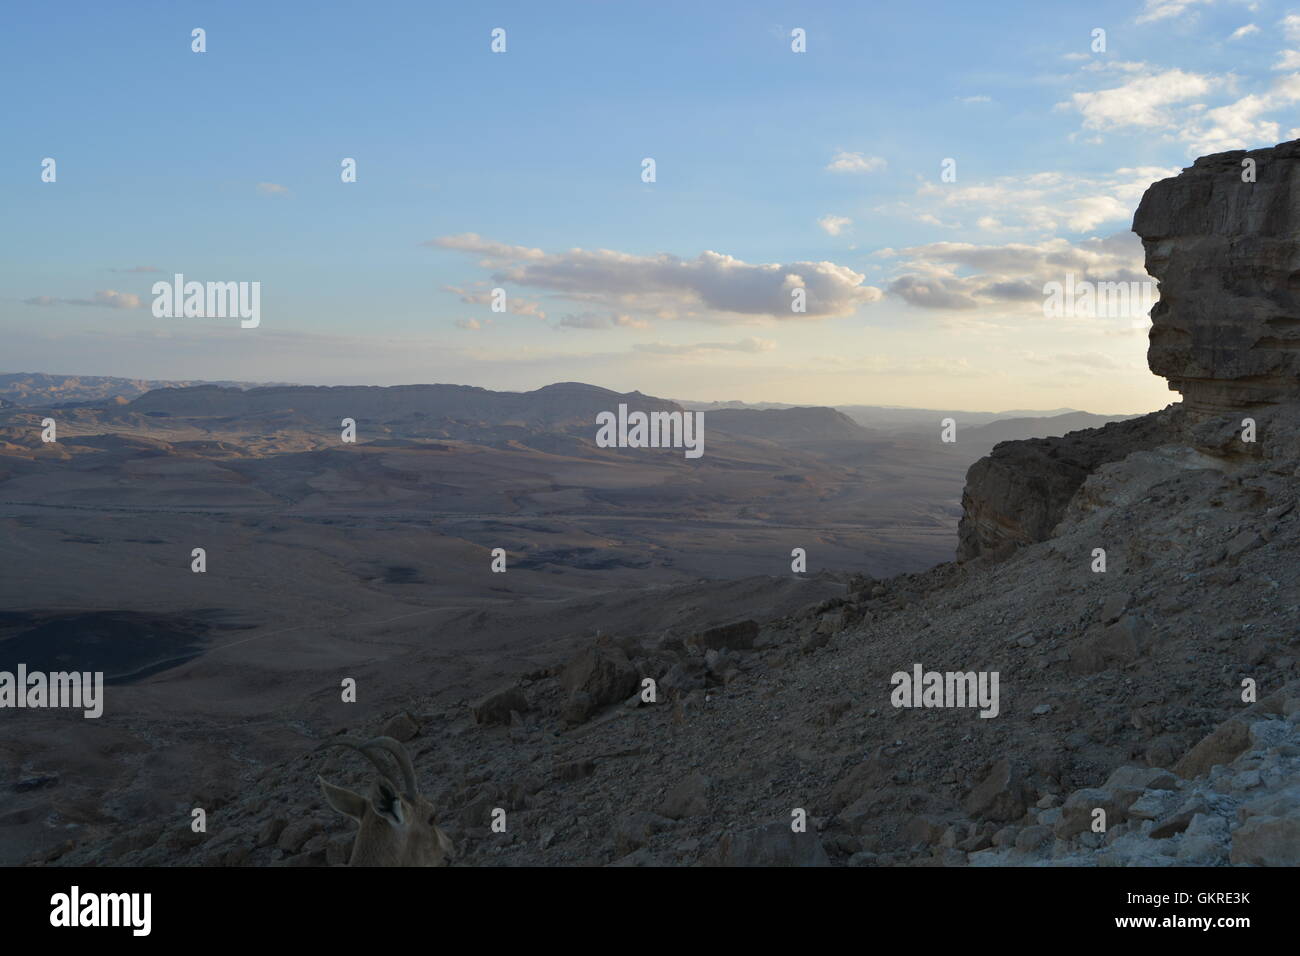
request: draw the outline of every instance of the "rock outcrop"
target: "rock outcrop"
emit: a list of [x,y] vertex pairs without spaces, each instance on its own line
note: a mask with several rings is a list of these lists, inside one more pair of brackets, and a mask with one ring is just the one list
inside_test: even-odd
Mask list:
[[958,561],[965,561],[983,554],[1005,552],[1014,547],[1047,539],[1088,475],[1104,464],[1124,458],[1135,451],[1156,447],[1168,440],[1176,427],[1176,409],[1171,408],[1159,413],[1070,433],[1062,437],[1004,442],[969,468],[962,499],[963,515],[959,524]]
[[1148,360],[1151,371],[1168,379],[1170,388],[1182,393],[1187,408],[1209,416],[1282,401],[1300,392],[1300,144],[1300,140],[1252,151],[1239,150],[1202,157],[1179,175],[1151,185],[1136,211],[1132,229],[1143,239],[1147,271],[1159,281],[1160,299],[1153,309]]
[[[1146,192],[1136,212],[1132,230],[1142,238],[1147,271],[1159,281],[1160,300],[1152,310],[1148,366],[1184,396],[1181,404],[1150,415],[1056,438],[1002,443],[968,470],[957,559],[963,561],[1048,539],[1087,476],[1104,465],[1162,445],[1181,444],[1224,459],[1286,457],[1291,452],[1260,436],[1254,445],[1240,441],[1243,412],[1263,423],[1293,418],[1300,395],[1300,143],[1299,139],[1267,149],[1223,153],[1200,158],[1178,176],[1156,182]],[[1242,181],[1248,170],[1255,181]]]

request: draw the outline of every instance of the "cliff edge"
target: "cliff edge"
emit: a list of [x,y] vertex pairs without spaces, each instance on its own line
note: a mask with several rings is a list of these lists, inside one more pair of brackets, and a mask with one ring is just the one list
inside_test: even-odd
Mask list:
[[[957,559],[963,562],[982,555],[1003,556],[1017,546],[1048,539],[1087,476],[1106,464],[1161,446],[1188,446],[1223,462],[1283,455],[1276,442],[1288,440],[1288,426],[1300,417],[1300,294],[1300,140],[1252,151],[1239,150],[1203,157],[1177,175],[1150,185],[1136,211],[1132,230],[1142,238],[1147,271],[1158,281],[1160,299],[1150,312],[1148,367],[1184,396],[1181,403],[1140,418],[1048,439],[1002,443],[970,468],[964,493]],[[1244,419],[1253,417],[1258,427],[1253,437],[1245,429]],[[1272,442],[1262,434],[1264,418],[1273,423]]]

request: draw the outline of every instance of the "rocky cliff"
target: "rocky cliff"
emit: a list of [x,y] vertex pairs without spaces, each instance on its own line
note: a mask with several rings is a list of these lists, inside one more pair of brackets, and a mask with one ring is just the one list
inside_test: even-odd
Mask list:
[[[1292,402],[1300,400],[1300,140],[1267,149],[1229,152],[1200,158],[1178,176],[1156,182],[1146,192],[1136,212],[1132,229],[1142,238],[1148,271],[1159,283],[1160,299],[1151,312],[1148,367],[1183,395],[1183,403],[1148,416],[1051,439],[1003,443],[969,469],[959,532],[958,560],[1008,552],[1007,548],[1048,539],[1086,477],[1100,466],[1161,445],[1184,444],[1223,460],[1282,454],[1275,445],[1289,432],[1275,427],[1273,443],[1258,433],[1255,442],[1242,441],[1242,419],[1266,417],[1282,424],[1296,415]],[[1264,413],[1283,405],[1281,417]],[[1249,170],[1255,181],[1242,180]]]
[[1154,183],[1143,196],[1132,226],[1143,242],[1147,271],[1159,281],[1160,300],[1153,308],[1148,360],[1151,371],[1168,379],[1170,388],[1181,392],[1188,409],[1207,416],[1228,413],[1294,398],[1300,385],[1300,140],[1249,152],[1240,150],[1203,157],[1177,176]]
[[1004,554],[1016,546],[1048,539],[1086,477],[1103,464],[1122,459],[1134,451],[1155,447],[1167,440],[1176,429],[1177,409],[1171,408],[1155,414],[1070,433],[1062,437],[998,443],[993,452],[971,466],[962,498],[963,516],[959,525],[958,560],[967,560],[982,554]]

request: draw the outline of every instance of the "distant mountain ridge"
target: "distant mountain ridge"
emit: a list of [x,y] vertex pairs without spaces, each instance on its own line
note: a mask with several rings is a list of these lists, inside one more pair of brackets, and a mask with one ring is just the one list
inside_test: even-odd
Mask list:
[[706,428],[738,436],[759,438],[777,441],[824,440],[829,439],[860,440],[869,437],[869,433],[843,413],[828,407],[791,407],[763,409],[720,409],[704,412]]
[[826,406],[768,403],[676,401],[649,396],[637,391],[625,393],[577,382],[554,383],[531,391],[498,391],[469,385],[425,384],[386,386],[311,386],[277,383],[162,381],[101,376],[79,376],[38,373],[0,374],[0,402],[25,407],[125,406],[130,411],[157,417],[200,418],[253,416],[296,417],[306,421],[348,417],[373,420],[444,419],[491,426],[513,426],[537,430],[568,429],[592,424],[598,411],[615,411],[619,403],[640,411],[705,411],[708,429],[741,437],[777,441],[860,440],[875,432],[916,432],[918,428],[936,428],[945,416],[957,419],[960,438],[989,446],[1005,440],[1054,436],[1133,417],[1129,415],[1102,416],[1076,410],[980,412],[864,405]]
[[682,412],[679,405],[636,392],[620,393],[596,386],[570,382],[553,384],[530,392],[498,392],[474,386],[436,384],[391,386],[282,386],[242,390],[211,385],[156,389],[131,402],[130,411],[190,418],[218,418],[275,415],[291,412],[306,419],[338,421],[348,416],[357,420],[388,421],[409,418],[449,419],[484,424],[547,428],[594,424],[598,412],[616,410],[619,404],[626,404],[630,410]]
[[[1007,429],[1005,435],[990,431],[980,438],[993,437],[994,442],[1049,434],[1030,424],[1054,422],[1054,427],[1069,425],[1068,430],[1101,426],[1108,422],[1133,418],[1135,414],[1101,415],[1070,408],[1043,410],[1013,409],[994,412],[953,409],[931,409],[900,406],[852,405],[827,406],[866,429],[889,431],[901,430],[914,431],[917,426],[937,426],[943,418],[952,417],[957,421],[959,430],[988,426],[995,422],[1020,421],[1021,425]],[[677,400],[684,408],[709,412],[807,409],[819,406],[760,402],[750,403],[734,400],[711,402]]]
[[1131,415],[1106,416],[1077,411],[1068,413],[1043,417],[1024,417],[1001,419],[987,424],[966,429],[963,435],[959,429],[960,440],[969,439],[992,445],[1005,441],[1014,441],[1032,438],[1050,438],[1061,437],[1071,432],[1099,427],[1112,422],[1127,421],[1141,416]]
[[75,403],[105,402],[117,398],[134,399],[152,390],[162,388],[181,388],[211,384],[240,389],[264,386],[272,383],[252,383],[229,381],[214,383],[194,381],[147,380],[107,376],[87,376],[34,373],[0,373],[0,399],[21,406],[39,406],[50,407]]

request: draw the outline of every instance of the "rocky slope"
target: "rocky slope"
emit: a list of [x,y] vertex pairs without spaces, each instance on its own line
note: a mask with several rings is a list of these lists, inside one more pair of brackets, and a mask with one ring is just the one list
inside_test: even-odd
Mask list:
[[[431,692],[394,701],[384,720],[343,727],[300,726],[302,756],[278,766],[253,766],[198,787],[170,821],[108,826],[43,858],[60,863],[322,865],[345,860],[353,828],[323,805],[315,774],[356,787],[364,777],[354,762],[312,749],[330,733],[387,733],[405,741],[463,864],[766,865],[1300,865],[1300,507],[1300,397],[1288,348],[1269,341],[1290,328],[1271,319],[1300,315],[1286,267],[1295,206],[1288,189],[1296,143],[1258,156],[1259,193],[1241,193],[1218,178],[1239,167],[1239,153],[1207,158],[1149,191],[1136,220],[1165,297],[1151,337],[1151,364],[1187,396],[1186,406],[1056,439],[1004,444],[970,470],[960,561],[879,582],[855,575],[842,594],[798,613],[725,625],[576,638],[568,656],[470,696]],[[997,714],[984,717],[973,707],[897,707],[893,676],[922,670],[998,674]],[[208,809],[208,833],[190,832],[189,809]],[[653,702],[635,692],[654,680]],[[504,831],[489,825],[504,810]]]
[[[1269,426],[1280,454],[1234,463],[1171,444],[1104,465],[1086,479],[1051,540],[1025,545],[999,561],[984,557],[882,582],[848,580],[844,596],[797,614],[735,627],[588,638],[556,666],[523,674],[477,698],[418,696],[394,702],[388,720],[346,729],[359,735],[384,730],[409,742],[426,793],[433,795],[467,865],[772,863],[878,865],[1299,863],[1300,686],[1294,623],[1300,608],[1300,512],[1296,508],[1300,410],[1291,405]],[[193,794],[210,811],[207,835],[191,834],[185,805],[168,826],[156,820],[69,848],[59,862],[317,865],[344,860],[353,828],[322,805],[314,775],[358,786],[365,776],[351,760],[309,752],[332,728],[301,728],[303,757],[280,766],[254,767]],[[985,720],[969,709],[894,708],[890,676],[918,663],[928,670],[991,670],[1001,674],[1000,714]],[[631,699],[644,676],[658,681],[657,703]],[[809,833],[793,834],[788,824],[797,807],[808,812]],[[507,831],[492,833],[488,822],[495,807],[506,811]],[[1107,571],[1090,570],[1095,547],[1108,549]],[[1096,808],[1108,811],[1104,834],[1089,829]],[[1247,677],[1258,685],[1257,701],[1241,700]]]
[[1086,477],[1100,466],[1136,451],[1174,440],[1182,410],[1172,406],[1159,413],[1074,432],[1057,439],[1035,439],[998,443],[991,454],[977,461],[968,472],[962,501],[963,516],[959,524],[958,561],[1048,538]]

